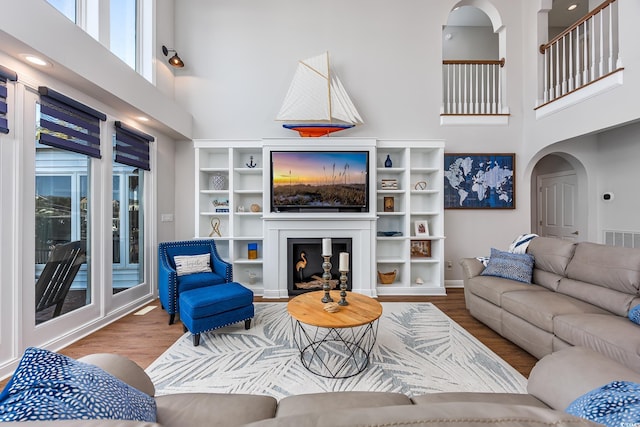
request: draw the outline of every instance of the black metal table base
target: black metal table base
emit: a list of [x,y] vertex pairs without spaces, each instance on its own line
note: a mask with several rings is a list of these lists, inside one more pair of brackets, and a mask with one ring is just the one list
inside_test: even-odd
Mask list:
[[325,328],[308,325],[292,318],[294,341],[300,352],[300,359],[303,366],[313,374],[327,378],[348,378],[357,375],[365,370],[369,363],[370,354],[374,346],[377,336],[378,320],[362,326],[345,328]]

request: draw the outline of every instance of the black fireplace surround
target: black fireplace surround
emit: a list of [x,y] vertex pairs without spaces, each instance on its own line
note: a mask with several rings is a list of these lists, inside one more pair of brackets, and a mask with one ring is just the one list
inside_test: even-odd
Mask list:
[[[322,238],[287,238],[287,286],[289,296],[295,296],[305,292],[322,290],[322,276],[324,272],[322,266],[324,259],[322,255]],[[339,253],[344,252],[349,253],[349,273],[347,273],[347,290],[352,290],[352,271],[351,264],[352,238],[332,238],[331,275],[330,283],[333,289],[339,289]]]

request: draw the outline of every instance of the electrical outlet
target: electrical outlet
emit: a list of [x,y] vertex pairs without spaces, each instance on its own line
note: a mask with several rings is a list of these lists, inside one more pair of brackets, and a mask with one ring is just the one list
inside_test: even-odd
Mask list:
[[453,265],[452,261],[448,260],[446,262],[446,266],[447,270],[451,270],[453,269]]

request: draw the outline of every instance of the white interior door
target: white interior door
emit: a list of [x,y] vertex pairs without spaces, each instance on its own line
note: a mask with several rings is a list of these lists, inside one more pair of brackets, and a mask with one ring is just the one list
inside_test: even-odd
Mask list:
[[570,171],[538,176],[538,234],[542,236],[557,237],[562,239],[575,241],[579,239],[578,218],[578,195],[577,176],[575,172]]

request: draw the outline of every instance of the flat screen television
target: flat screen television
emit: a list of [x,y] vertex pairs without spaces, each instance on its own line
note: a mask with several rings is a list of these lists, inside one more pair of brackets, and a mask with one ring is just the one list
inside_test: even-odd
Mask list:
[[271,151],[271,212],[369,212],[369,151]]

